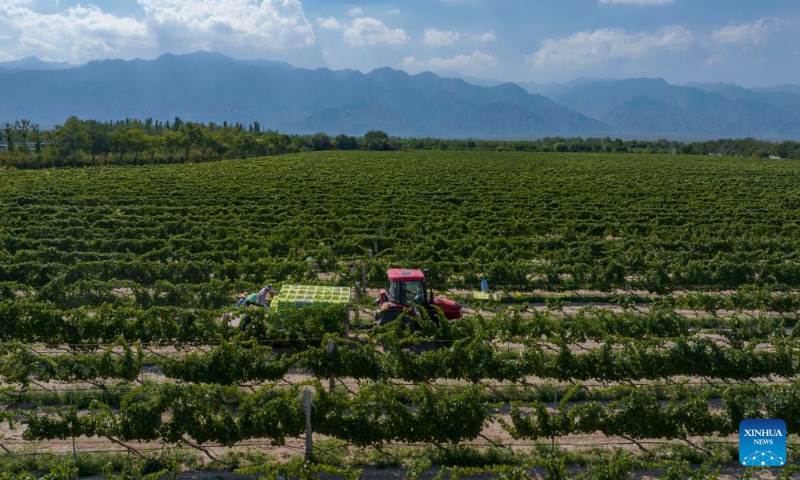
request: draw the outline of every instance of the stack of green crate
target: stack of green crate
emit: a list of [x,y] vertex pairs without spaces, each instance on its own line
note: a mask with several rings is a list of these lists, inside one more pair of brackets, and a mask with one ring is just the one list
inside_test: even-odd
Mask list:
[[271,306],[276,309],[287,308],[297,308],[311,306],[321,306],[344,305],[350,303],[350,289],[345,287],[319,286],[307,285],[283,285],[279,293],[272,301]]

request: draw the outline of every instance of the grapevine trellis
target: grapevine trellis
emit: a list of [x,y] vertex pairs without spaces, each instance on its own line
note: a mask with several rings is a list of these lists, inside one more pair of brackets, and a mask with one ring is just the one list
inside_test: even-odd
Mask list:
[[[746,160],[630,156],[622,159],[452,152],[334,153],[232,163],[128,168],[65,169],[52,172],[0,171],[0,401],[0,423],[18,428],[24,441],[99,437],[137,451],[137,443],[157,442],[201,448],[260,440],[278,446],[307,436],[303,391],[312,390],[308,420],[314,433],[356,446],[485,444],[489,424],[515,444],[597,433],[616,439],[688,441],[701,436],[727,442],[742,418],[784,418],[792,431],[800,428],[800,340],[794,330],[800,311],[800,213],[788,206],[800,196],[800,165]],[[470,315],[454,324],[422,318],[417,332],[399,322],[373,329],[367,307],[385,280],[386,267],[426,267],[432,288],[469,306]],[[252,311],[247,328],[231,328],[220,319],[241,295],[267,284],[332,284],[354,288],[354,319],[341,309],[312,308],[277,312]],[[481,302],[470,294],[484,275],[497,295]],[[30,399],[50,398],[42,407],[31,406]],[[386,178],[404,178],[403,186],[387,184]]]

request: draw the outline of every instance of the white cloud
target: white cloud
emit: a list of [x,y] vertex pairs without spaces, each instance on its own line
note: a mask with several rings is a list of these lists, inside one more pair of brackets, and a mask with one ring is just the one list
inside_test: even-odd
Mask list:
[[602,4],[613,4],[636,5],[662,5],[671,4],[675,2],[675,0],[598,0]]
[[391,9],[387,11],[388,16],[389,15],[397,15],[401,13],[402,12],[398,9]]
[[6,1],[0,1],[0,31],[12,38],[2,43],[3,57],[21,57],[29,55],[46,56],[76,62],[81,62],[90,58],[118,55],[132,47],[147,47],[153,45],[153,39],[149,36],[147,26],[142,22],[132,17],[115,16],[104,12],[94,5],[85,6],[77,5],[53,14],[41,14],[27,7],[25,1]]
[[719,54],[714,54],[707,58],[703,63],[707,67],[714,67],[722,65],[726,63],[727,59],[725,55]]
[[145,13],[142,19],[108,13],[93,5],[77,5],[51,13],[40,13],[33,8],[38,3],[28,0],[0,0],[0,32],[11,36],[13,40],[0,42],[0,51],[4,57],[11,56],[18,58],[29,55],[54,58],[77,63],[97,58],[146,56],[161,53],[163,48],[173,53],[182,53],[198,50],[216,50],[234,52],[250,51],[254,52],[283,47],[312,45],[315,40],[313,28],[306,18],[300,0],[198,0],[190,2],[179,0],[136,0]]
[[464,39],[482,42],[491,42],[497,39],[491,30],[481,34],[462,34],[458,32],[441,30],[429,27],[424,29],[424,35],[421,42],[429,46],[448,46],[456,44],[459,40]]
[[319,18],[316,23],[322,28],[332,30],[340,30],[342,27],[341,23],[337,19],[333,17],[326,18]]
[[694,44],[695,37],[690,31],[682,27],[675,26],[661,29],[655,32],[643,32],[629,33],[623,29],[613,28],[579,32],[565,38],[545,40],[537,52],[525,58],[538,68],[554,65],[569,66],[582,66],[595,65],[610,61],[628,60],[644,58],[660,52],[682,50]]
[[277,48],[291,46],[308,46],[315,42],[313,28],[307,19],[299,0],[197,0],[189,2],[182,0],[137,0],[146,13],[148,24],[157,34],[161,44],[179,45],[188,50],[209,49],[237,46]]
[[358,7],[354,7],[356,8],[352,8],[348,11],[348,15],[351,17],[358,17],[363,16],[364,13],[362,8]]
[[[15,57],[9,54],[7,54],[2,51],[0,51],[0,61],[3,62],[8,61],[15,60]],[[0,39],[1,40],[5,41],[5,39],[1,38]]]
[[422,40],[423,43],[430,46],[446,46],[455,44],[459,40],[460,36],[459,32],[438,30],[434,28],[425,28],[424,32],[424,36]]
[[344,29],[343,36],[345,42],[351,45],[402,44],[408,40],[408,36],[403,29],[395,29],[388,27],[381,21],[370,17],[355,18],[351,24]]
[[493,55],[485,53],[477,49],[472,55],[464,54],[446,58],[436,57],[426,60],[418,60],[414,57],[406,57],[403,63],[405,67],[418,67],[436,69],[478,68],[492,66],[497,64],[497,59]]
[[759,46],[773,33],[782,27],[780,21],[775,18],[761,18],[751,23],[737,24],[732,24],[722,28],[712,33],[712,38],[717,44],[724,45],[742,45],[740,46],[754,45]]

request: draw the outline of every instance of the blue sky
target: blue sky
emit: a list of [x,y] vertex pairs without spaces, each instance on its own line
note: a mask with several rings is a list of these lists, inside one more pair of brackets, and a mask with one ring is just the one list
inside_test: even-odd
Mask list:
[[283,60],[302,67],[354,68],[367,71],[384,65],[413,72],[427,70],[514,81],[564,81],[579,77],[663,77],[672,82],[719,81],[754,86],[800,83],[800,3],[796,0],[410,0],[399,1],[265,0],[0,0],[0,60],[10,60],[30,55],[75,63],[108,58],[154,58],[161,54],[211,50],[237,57]]

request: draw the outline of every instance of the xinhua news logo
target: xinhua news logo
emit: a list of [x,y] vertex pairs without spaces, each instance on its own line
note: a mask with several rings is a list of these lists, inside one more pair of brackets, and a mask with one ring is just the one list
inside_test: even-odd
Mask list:
[[740,462],[745,466],[782,466],[787,462],[786,432],[786,423],[779,419],[748,419],[741,422],[739,428],[739,442]]

